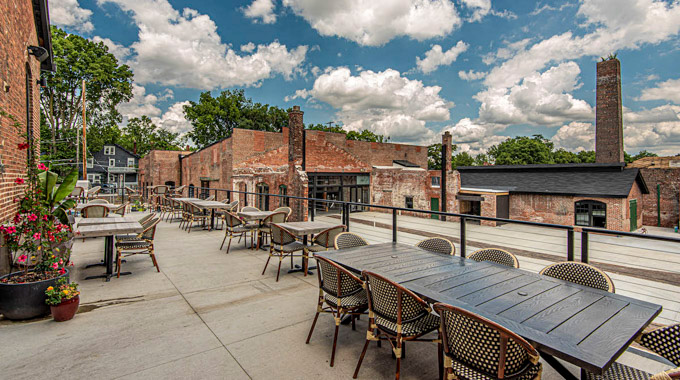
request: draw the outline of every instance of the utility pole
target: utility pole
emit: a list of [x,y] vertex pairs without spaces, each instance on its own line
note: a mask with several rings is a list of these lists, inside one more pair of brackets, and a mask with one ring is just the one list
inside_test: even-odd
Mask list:
[[87,159],[86,138],[86,84],[84,79],[82,82],[82,118],[83,122],[82,139],[83,149],[82,147],[83,155],[83,161],[82,165],[83,171],[83,180],[87,180],[87,170],[86,163]]

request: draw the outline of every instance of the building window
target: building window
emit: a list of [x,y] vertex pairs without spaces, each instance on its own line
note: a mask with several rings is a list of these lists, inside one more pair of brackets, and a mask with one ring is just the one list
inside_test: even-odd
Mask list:
[[[282,207],[286,206],[287,208],[289,205],[289,198],[285,197],[280,197],[279,200],[279,206]],[[287,195],[287,186],[285,185],[280,185],[279,188],[279,194],[282,195]]]
[[131,167],[129,168],[135,167],[135,159],[133,158],[128,158],[127,161],[127,167]]
[[109,174],[108,177],[108,183],[115,184],[117,181],[116,175],[114,174]]
[[409,196],[405,197],[405,208],[412,209],[414,208],[413,203],[413,198],[412,196]]
[[101,174],[98,174],[94,173],[92,174],[88,174],[87,179],[88,177],[88,181],[92,184],[100,184],[101,182]]
[[104,154],[107,155],[115,155],[115,146],[105,146],[104,149]]
[[116,160],[112,158],[110,158],[109,161],[108,166],[111,167],[115,167],[116,165]]
[[256,207],[262,210],[269,210],[269,186],[265,183],[259,183],[256,187],[256,191],[258,194],[256,200],[257,202]]
[[588,201],[581,201],[575,202],[575,225],[580,226],[596,227],[601,228],[606,228],[606,204],[598,201],[586,200]]
[[431,186],[434,187],[440,187],[441,185],[441,177],[437,176],[433,177],[431,177]]
[[87,158],[87,160],[86,167],[89,168],[93,168],[94,164],[94,159],[92,158]]

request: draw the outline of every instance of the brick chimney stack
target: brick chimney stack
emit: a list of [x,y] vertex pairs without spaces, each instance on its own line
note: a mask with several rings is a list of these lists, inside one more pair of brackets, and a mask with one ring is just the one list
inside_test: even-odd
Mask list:
[[[441,175],[441,182],[440,186],[441,192],[441,212],[447,212],[447,205],[448,201],[447,197],[448,181],[452,171],[452,137],[449,131],[447,131],[442,135],[441,164],[442,162]],[[440,219],[444,220],[446,219],[443,215]]]
[[304,157],[304,131],[303,116],[304,112],[300,110],[300,106],[293,106],[293,109],[289,113],[289,124],[288,122],[289,130],[289,164],[298,165],[303,165]]
[[597,84],[596,107],[596,163],[620,163],[624,162],[621,83],[620,61],[615,58],[602,61],[597,63]]

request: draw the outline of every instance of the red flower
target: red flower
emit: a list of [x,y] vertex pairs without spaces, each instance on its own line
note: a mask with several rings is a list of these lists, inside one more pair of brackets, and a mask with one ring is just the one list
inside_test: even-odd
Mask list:
[[43,163],[39,163],[37,167],[38,169],[47,171],[48,169]]
[[22,143],[18,144],[18,150],[23,150],[28,149],[29,145],[28,143]]
[[32,213],[33,214],[29,214],[27,218],[28,218],[29,221],[36,221],[38,218],[38,216]]
[[42,219],[45,221],[48,221],[48,215],[43,215]]
[[16,178],[14,182],[17,184],[24,184],[24,182],[25,182],[23,178]]
[[58,273],[62,275],[66,273],[66,270],[63,268],[62,267],[59,271],[60,272]]

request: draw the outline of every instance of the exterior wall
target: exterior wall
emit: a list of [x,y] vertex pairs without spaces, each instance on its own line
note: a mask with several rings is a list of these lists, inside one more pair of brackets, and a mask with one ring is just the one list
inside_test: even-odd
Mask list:
[[[117,145],[106,145],[107,146],[115,146],[115,155],[105,155],[105,148],[93,154],[93,156],[88,159],[93,159],[93,165],[87,167],[87,174],[101,174],[101,182],[92,183],[89,185],[94,186],[109,183],[108,179],[109,169],[109,159],[115,159],[115,166],[119,168],[128,168],[128,159],[130,158],[134,159],[134,166],[135,168],[139,167],[140,162],[137,156],[129,152],[123,148]],[[125,174],[125,186],[138,184],[137,172]],[[82,176],[82,166],[79,166],[80,175]],[[110,173],[113,174],[119,175],[122,173]]]
[[[660,225],[663,227],[673,227],[679,225],[680,213],[680,156],[674,156],[670,157],[648,157],[640,159],[627,166],[640,168],[640,171],[649,189],[649,194],[643,194],[644,210],[644,225],[656,226],[659,221],[659,216],[658,211],[660,211]],[[657,209],[657,185],[660,192],[659,196],[660,200],[660,210]]]
[[[436,170],[428,171],[420,169],[394,168],[374,168],[371,174],[371,203],[380,205],[405,208],[405,201],[406,197],[413,197],[413,209],[431,210],[431,198],[437,198],[441,202],[441,187],[431,187],[432,176],[441,177],[441,172]],[[405,212],[402,214],[421,217],[430,218],[429,214]],[[375,209],[371,211],[385,211],[381,209]],[[455,194],[448,194],[455,199]],[[441,203],[439,207],[441,211]]]
[[[199,151],[193,153],[182,158],[181,162],[182,168],[182,185],[200,187],[202,179],[210,181],[210,188],[216,188],[231,189],[231,183],[232,164],[233,160],[232,151],[233,138],[228,138]],[[179,166],[176,170],[179,171]]]
[[[24,185],[15,185],[14,180],[18,177],[25,178],[27,151],[17,149],[18,144],[24,142],[23,134],[29,125],[34,143],[34,151],[39,154],[40,115],[39,106],[39,89],[36,81],[40,78],[40,65],[34,56],[28,56],[27,47],[31,45],[39,45],[33,14],[32,2],[20,0],[2,0],[0,4],[0,107],[6,112],[16,117],[21,126],[19,131],[8,118],[0,118],[0,222],[7,221],[17,211],[17,204],[13,201],[24,193]],[[27,104],[27,75],[30,91],[28,95],[31,104]]]
[[621,75],[620,62],[617,58],[597,63],[596,108],[596,163],[615,163],[624,162],[621,87]]
[[176,185],[180,185],[181,180],[180,175],[180,166],[179,156],[192,153],[188,151],[177,151],[153,150],[139,160],[139,186],[142,187],[154,185],[162,185],[169,181],[175,182]]

